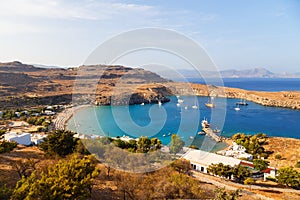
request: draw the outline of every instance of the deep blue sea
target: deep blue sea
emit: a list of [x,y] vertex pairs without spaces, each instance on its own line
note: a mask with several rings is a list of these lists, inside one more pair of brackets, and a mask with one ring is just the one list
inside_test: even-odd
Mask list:
[[[215,98],[216,107],[212,109],[206,108],[204,104],[208,101],[208,97],[203,97],[183,96],[179,98],[184,99],[184,103],[179,108],[177,105],[177,97],[171,96],[171,101],[160,106],[156,104],[149,105],[116,106],[112,107],[110,106],[90,107],[78,111],[68,123],[67,128],[80,133],[113,136],[120,136],[127,135],[133,137],[147,136],[150,137],[157,137],[165,144],[169,144],[172,133],[176,133],[185,141],[186,145],[195,145],[204,150],[211,150],[211,145],[216,150],[223,148],[225,144],[221,143],[215,146],[213,142],[206,136],[197,134],[201,129],[201,121],[206,117],[211,124],[212,128],[217,128],[222,130],[221,135],[229,137],[238,132],[248,134],[265,133],[269,136],[300,138],[300,111],[298,110],[262,106],[252,102],[248,102],[249,106],[241,106],[239,112],[234,109],[239,99],[235,99]],[[258,81],[247,79],[249,80],[225,80],[225,86],[236,87],[251,90],[263,90],[267,91],[288,90],[300,90],[300,79],[286,80],[262,80]],[[198,109],[191,108],[196,104]],[[187,109],[183,108],[188,105]]]

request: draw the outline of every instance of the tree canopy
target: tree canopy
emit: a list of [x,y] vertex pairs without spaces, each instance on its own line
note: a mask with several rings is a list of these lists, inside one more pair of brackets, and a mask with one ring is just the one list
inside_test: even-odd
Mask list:
[[183,142],[177,134],[173,134],[171,139],[170,148],[169,146],[170,150],[170,153],[176,154],[181,151],[181,150],[184,146],[185,145],[184,140]]
[[283,184],[290,187],[299,188],[300,186],[300,173],[296,171],[296,170],[291,167],[285,167],[280,169],[279,169],[277,177],[278,181],[278,183]]
[[92,188],[93,179],[98,175],[98,171],[96,168],[91,156],[87,157],[80,158],[76,156],[72,156],[69,160],[62,160],[57,164],[52,167],[49,167],[47,171],[42,173],[39,176],[35,170],[28,178],[23,177],[17,184],[15,190],[13,191],[12,198],[17,200],[30,199],[52,200],[57,199],[85,199],[90,197]]
[[39,147],[49,155],[54,156],[59,155],[57,156],[63,157],[74,152],[78,143],[78,139],[73,137],[74,133],[73,133],[69,131],[64,131],[58,130],[54,132],[49,134],[47,138],[46,137],[42,143],[40,143]]

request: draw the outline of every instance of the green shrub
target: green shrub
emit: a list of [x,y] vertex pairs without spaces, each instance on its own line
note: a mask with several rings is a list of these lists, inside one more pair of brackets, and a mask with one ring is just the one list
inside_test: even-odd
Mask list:
[[255,181],[254,179],[249,177],[250,178],[246,178],[244,181],[244,184],[247,185],[252,185],[256,182]]
[[300,161],[298,161],[295,165],[296,168],[300,168]]
[[276,154],[275,157],[275,159],[281,159],[283,157],[279,154]]
[[266,180],[273,181],[273,182],[277,182],[277,179],[272,177],[266,177]]
[[15,142],[2,141],[1,143],[0,141],[0,153],[4,153],[12,151],[16,146],[17,148],[17,143]]

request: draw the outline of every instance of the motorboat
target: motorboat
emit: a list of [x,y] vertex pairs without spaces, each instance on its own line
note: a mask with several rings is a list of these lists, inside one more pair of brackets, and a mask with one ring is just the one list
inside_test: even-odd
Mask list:
[[245,99],[242,100],[236,103],[236,105],[247,106],[248,104]]
[[215,106],[214,101],[214,97],[210,97],[209,101],[204,105],[209,108],[214,108]]

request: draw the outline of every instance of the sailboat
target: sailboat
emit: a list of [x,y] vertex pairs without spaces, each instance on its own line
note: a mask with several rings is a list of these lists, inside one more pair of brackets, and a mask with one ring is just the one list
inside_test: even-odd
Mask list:
[[206,107],[210,108],[214,108],[215,106],[214,101],[214,97],[210,97],[209,101],[205,104],[206,106]]
[[195,99],[195,102],[193,106],[192,107],[193,109],[197,109],[198,107]]
[[139,105],[142,105],[143,107],[144,104],[144,102]]
[[244,98],[243,100],[241,100],[235,104],[238,105],[247,106],[248,104]]
[[160,101],[158,101],[158,105],[161,106],[162,104],[162,102]]

